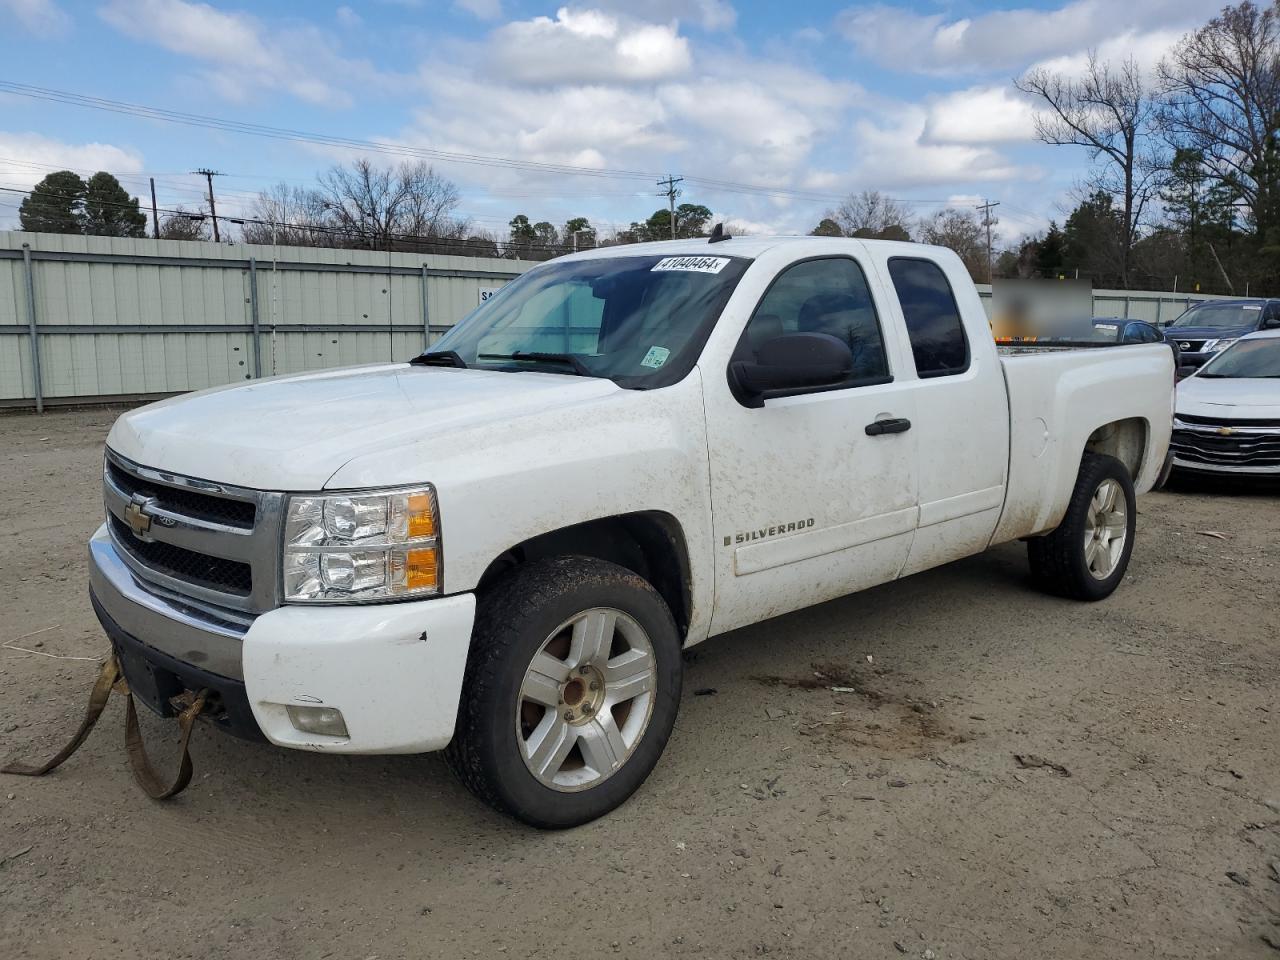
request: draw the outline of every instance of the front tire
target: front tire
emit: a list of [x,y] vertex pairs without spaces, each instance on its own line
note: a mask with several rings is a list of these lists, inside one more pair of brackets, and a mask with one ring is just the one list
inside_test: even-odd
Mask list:
[[655,766],[672,731],[680,699],[683,666],[678,632],[667,604],[647,581],[625,568],[603,561],[576,556],[530,562],[515,569],[483,596],[478,609],[454,738],[445,754],[452,769],[471,791],[495,808],[538,828],[567,828],[596,819],[620,805],[639,787]]
[[1028,540],[1028,557],[1033,579],[1039,587],[1047,592],[1077,600],[1094,601],[1103,599],[1113,593],[1123,578],[1133,549],[1136,513],[1136,501],[1132,481],[1124,464],[1109,455],[1085,452],[1066,514],[1058,527],[1047,535]]

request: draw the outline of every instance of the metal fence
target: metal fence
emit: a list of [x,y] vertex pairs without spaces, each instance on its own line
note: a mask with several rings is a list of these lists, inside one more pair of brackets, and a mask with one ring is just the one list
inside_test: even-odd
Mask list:
[[169,394],[266,376],[410,357],[476,307],[483,296],[535,264],[514,260],[360,251],[0,232],[0,406],[42,406]]
[[[95,402],[171,394],[266,376],[411,357],[477,306],[483,296],[535,264],[527,261],[400,253],[0,232],[0,407]],[[1169,320],[1206,295],[1144,291],[1094,290],[1094,316],[1129,316],[1154,322]],[[990,286],[978,285],[989,312]]]

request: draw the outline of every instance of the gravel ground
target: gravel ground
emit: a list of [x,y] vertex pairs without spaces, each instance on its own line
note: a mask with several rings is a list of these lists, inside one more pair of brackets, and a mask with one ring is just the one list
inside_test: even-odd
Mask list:
[[[628,804],[603,821],[562,833],[532,833],[473,802],[437,757],[334,758],[241,743],[197,729],[193,786],[172,804],[151,803],[133,786],[120,742],[123,706],[114,701],[83,751],[46,780],[0,776],[0,953],[7,957],[379,958],[538,957],[1059,958],[1280,958],[1279,546],[1280,496],[1271,488],[1179,484],[1142,499],[1131,576],[1111,600],[1085,606],[1032,593],[1020,544],[715,639],[689,654],[685,698],[674,736],[654,776]],[[78,719],[96,663],[105,642],[86,601],[85,541],[98,521],[100,445],[114,413],[93,411],[0,417],[0,572],[9,586],[0,633],[0,756],[43,757],[61,745]],[[173,726],[146,715],[143,727],[163,759],[173,759]]]

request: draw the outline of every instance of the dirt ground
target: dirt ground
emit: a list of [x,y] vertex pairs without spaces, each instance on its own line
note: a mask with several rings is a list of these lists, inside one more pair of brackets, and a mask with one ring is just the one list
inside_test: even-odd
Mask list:
[[[550,957],[1129,958],[1280,958],[1280,544],[1280,491],[1254,487],[1184,485],[1142,498],[1130,578],[1111,600],[1088,606],[1041,596],[1029,588],[1021,544],[712,640],[689,654],[683,709],[665,756],[641,792],[609,818],[566,833],[536,833],[489,812],[454,782],[439,757],[335,758],[248,744],[197,729],[193,786],[172,804],[149,802],[132,783],[121,744],[122,704],[114,701],[83,751],[45,780],[0,776],[0,955],[7,957],[375,958]],[[95,662],[105,644],[86,600],[85,541],[100,519],[100,447],[114,412],[0,416],[0,611],[0,757],[44,757],[64,741],[81,713]],[[146,715],[143,728],[161,753],[173,726]]]

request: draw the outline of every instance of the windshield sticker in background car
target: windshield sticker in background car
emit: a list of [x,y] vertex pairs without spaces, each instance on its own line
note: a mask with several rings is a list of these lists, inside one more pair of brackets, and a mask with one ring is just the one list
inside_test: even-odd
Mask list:
[[641,365],[646,367],[657,368],[661,367],[667,360],[670,355],[670,350],[664,347],[658,346],[652,346],[641,361]]
[[1114,333],[1118,332],[1118,326],[1114,324],[1095,324],[1095,329],[1101,332],[1110,333]]
[[687,271],[717,274],[729,263],[729,258],[723,257],[697,256],[664,257],[650,269],[655,272],[660,271]]
[[1241,309],[1252,311],[1259,311],[1263,308],[1259,305],[1243,305]]

